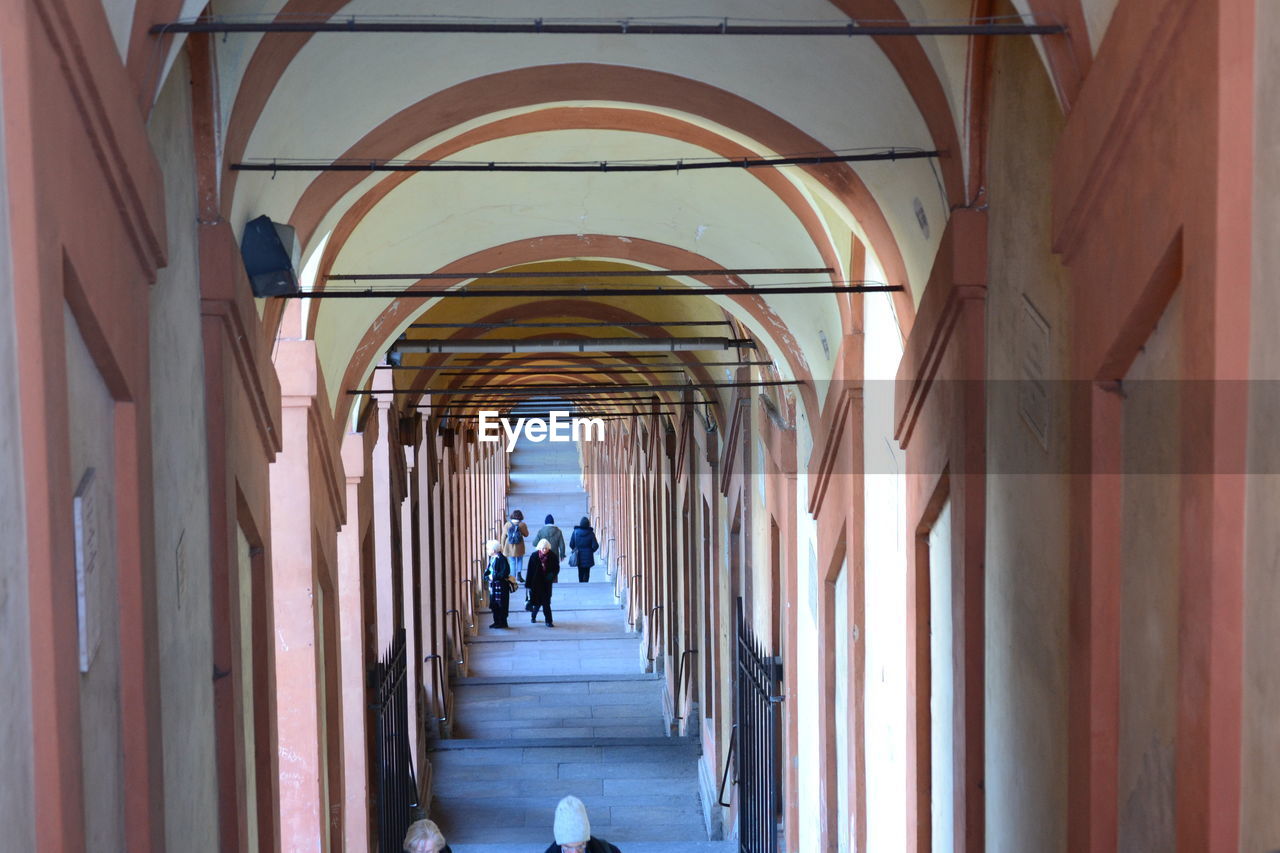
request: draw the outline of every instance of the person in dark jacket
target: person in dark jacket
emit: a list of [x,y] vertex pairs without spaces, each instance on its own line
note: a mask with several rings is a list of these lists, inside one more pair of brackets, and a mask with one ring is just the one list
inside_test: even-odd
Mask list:
[[544,612],[547,627],[554,627],[551,603],[553,585],[558,578],[559,564],[558,555],[552,550],[549,542],[545,538],[538,543],[536,551],[528,558],[526,566],[526,586],[529,591],[530,602],[533,606],[531,613],[531,622],[536,623],[539,608]]
[[546,538],[562,562],[566,556],[566,549],[562,531],[555,524],[553,515],[549,514],[545,518],[544,526],[539,529],[533,538],[536,543]]
[[585,805],[576,797],[570,795],[563,798],[557,806],[555,815],[553,828],[555,840],[544,853],[621,853],[618,847],[604,840],[591,835],[590,825]]
[[496,629],[508,628],[509,603],[511,588],[509,583],[510,573],[509,561],[502,553],[501,543],[497,540],[488,540],[487,545],[489,553],[487,566],[484,575],[489,586],[490,608],[493,620],[489,627]]
[[589,581],[591,569],[594,565],[594,553],[601,547],[587,516],[583,516],[571,535],[569,544],[569,548],[573,555],[573,563],[578,569],[579,582],[585,583]]

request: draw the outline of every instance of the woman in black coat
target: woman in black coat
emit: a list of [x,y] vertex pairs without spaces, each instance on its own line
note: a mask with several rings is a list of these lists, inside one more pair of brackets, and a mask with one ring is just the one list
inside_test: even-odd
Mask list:
[[544,612],[547,627],[554,627],[551,605],[552,587],[558,578],[559,564],[558,555],[552,550],[549,542],[545,538],[537,544],[537,549],[526,561],[525,571],[526,577],[526,586],[529,591],[532,608],[530,621],[536,623],[539,608]]
[[485,573],[489,588],[490,608],[493,620],[489,628],[502,629],[508,628],[509,601],[511,590],[509,582],[510,574],[510,565],[508,559],[502,553],[502,544],[496,540],[489,540],[487,544],[489,551],[489,558]]
[[575,558],[573,563],[578,569],[579,582],[585,583],[589,581],[590,571],[594,564],[594,552],[598,550],[600,545],[587,516],[583,516],[574,529],[570,539],[569,548]]

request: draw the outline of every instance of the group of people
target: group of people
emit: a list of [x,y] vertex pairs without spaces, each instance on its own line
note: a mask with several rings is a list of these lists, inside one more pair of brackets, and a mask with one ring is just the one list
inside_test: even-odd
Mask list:
[[504,528],[502,541],[490,539],[487,544],[487,563],[485,575],[489,588],[490,608],[493,618],[491,628],[502,629],[508,628],[510,597],[523,583],[528,593],[526,608],[531,613],[531,623],[536,623],[539,612],[543,613],[547,627],[554,628],[551,604],[553,586],[558,580],[561,560],[569,555],[569,566],[578,569],[579,582],[588,582],[595,562],[594,554],[601,547],[587,516],[583,516],[571,535],[567,548],[561,531],[549,513],[534,538],[535,549],[526,562],[526,539],[530,536],[523,513],[516,508]]
[[[617,847],[604,840],[592,836],[586,806],[576,797],[570,795],[563,798],[557,806],[553,826],[554,841],[544,853],[622,853]],[[404,853],[452,853],[436,824],[429,820],[420,820],[410,826],[403,843]]]

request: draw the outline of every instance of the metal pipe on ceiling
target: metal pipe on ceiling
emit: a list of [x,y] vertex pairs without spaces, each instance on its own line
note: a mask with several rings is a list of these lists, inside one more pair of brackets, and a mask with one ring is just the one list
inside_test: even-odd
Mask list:
[[608,352],[612,351],[673,352],[755,348],[755,341],[744,338],[689,337],[685,338],[592,338],[570,339],[485,339],[401,340],[392,345],[391,351],[402,353],[502,353],[554,352]]
[[230,16],[218,16],[152,25],[149,34],[209,33],[452,34],[622,35],[626,36],[653,35],[836,37],[872,37],[1058,35],[1068,32],[1062,24],[1030,24],[1008,18],[986,18],[967,24],[950,23],[862,21],[800,21],[788,23],[737,23],[731,18],[704,17],[704,22],[674,23],[651,19],[606,19],[568,20],[552,18],[443,20],[435,18],[353,16],[333,17],[264,19]]
[[509,368],[491,367],[492,361],[474,362],[484,366],[469,367],[473,362],[449,363],[437,366],[415,365],[375,365],[374,370],[413,371],[420,372],[431,371],[448,376],[483,375],[520,375],[558,372],[568,374],[603,372],[637,373],[642,372],[665,373],[686,371],[695,367],[771,366],[771,361],[742,360],[744,361],[700,362],[693,364],[659,362],[634,365],[622,363],[587,365],[582,362],[572,362],[564,364],[532,365],[521,362]]
[[[470,401],[439,404],[417,404],[415,408],[423,410],[450,411],[462,411],[477,405],[501,405],[501,401],[488,404]],[[631,406],[642,407],[648,404],[644,399],[620,399],[604,398],[599,400],[583,398],[582,402],[596,405],[616,407],[621,406]],[[666,400],[661,400],[657,404],[664,407],[682,407],[714,405],[704,401]],[[543,412],[550,411],[552,407],[548,407],[541,410]]]
[[825,154],[771,157],[747,157],[719,160],[676,160],[669,162],[620,162],[598,161],[590,163],[550,162],[472,162],[450,161],[329,160],[275,159],[262,161],[233,163],[230,167],[232,171],[284,173],[289,172],[409,172],[568,173],[639,173],[684,172],[724,169],[743,169],[842,163],[932,159],[942,156],[938,150],[887,149],[882,151],[853,154]]
[[423,389],[390,389],[386,390],[348,389],[346,394],[373,396],[383,394],[401,395],[406,394],[428,394],[432,396],[450,396],[462,394],[504,395],[537,392],[544,392],[543,396],[554,400],[554,395],[625,391],[648,392],[693,390],[712,388],[769,387],[803,385],[806,380],[760,380],[736,382],[709,382],[666,385],[639,384],[627,385],[612,383],[594,383],[579,385],[480,386],[467,388]]
[[472,298],[530,298],[553,297],[711,296],[852,293],[904,292],[905,288],[901,285],[872,284],[868,285],[737,286],[721,288],[686,288],[664,287],[638,288],[584,288],[493,290],[447,289],[411,289],[377,290],[372,288],[342,291],[330,289],[318,291],[306,291],[267,298],[300,299],[355,299],[366,298],[391,299]]
[[[558,353],[544,358],[536,357],[539,361],[545,361],[551,364],[561,363],[572,364],[586,362],[596,364],[605,359],[617,359],[621,357],[616,355],[583,355],[567,353]],[[486,357],[473,356],[469,357],[456,356],[449,359],[443,367],[476,365],[489,366],[500,365],[507,362]],[[653,364],[671,366],[685,366],[687,362],[665,359],[662,354],[641,353],[625,356],[641,361],[636,366],[647,366]],[[695,362],[703,366],[772,365],[771,361],[735,361],[733,362]],[[529,363],[532,359],[523,359],[513,364],[517,366],[536,366]],[[661,359],[661,361],[649,361],[653,359]]]
[[775,267],[768,268],[686,269],[668,269],[648,270],[626,269],[551,271],[432,272],[426,273],[334,274],[326,276],[326,280],[337,281],[388,280],[521,279],[557,278],[622,278],[679,276],[698,277],[717,277],[755,275],[828,275],[836,273],[834,268]]
[[[657,405],[667,407],[682,407],[717,405],[716,401],[694,400],[657,400],[650,398],[580,397],[573,401],[569,401],[564,405],[573,406],[585,405],[590,406],[624,406],[643,407],[649,405]],[[417,404],[416,408],[426,410],[452,411],[456,412],[473,410],[478,407],[499,407],[512,401],[508,400],[476,401],[472,400],[433,404]],[[522,400],[517,405],[526,406],[533,401]],[[550,411],[553,407],[547,406],[540,411]]]
[[659,320],[655,321],[593,321],[539,322],[535,323],[499,322],[411,323],[407,328],[430,329],[482,329],[505,328],[517,329],[554,328],[645,328],[665,326],[685,327],[732,326],[731,321],[724,320],[697,321],[693,320]]
[[[676,411],[617,411],[587,412],[570,412],[576,418],[598,418],[606,420],[611,420],[625,418],[648,418],[649,415],[668,416],[668,418],[676,418],[685,413]],[[469,414],[465,415],[436,415],[436,418],[454,420],[480,420],[480,415]],[[541,414],[545,415],[548,412],[530,412],[535,415]],[[508,415],[497,415],[501,418],[508,418]]]

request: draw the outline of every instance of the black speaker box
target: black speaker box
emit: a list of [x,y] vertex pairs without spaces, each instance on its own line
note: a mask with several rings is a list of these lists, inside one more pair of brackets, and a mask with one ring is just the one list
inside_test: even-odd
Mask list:
[[245,227],[241,244],[242,256],[255,297],[286,296],[301,292],[295,269],[298,255],[298,250],[295,232],[291,226],[273,222],[268,216],[262,215],[248,222]]

